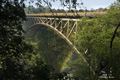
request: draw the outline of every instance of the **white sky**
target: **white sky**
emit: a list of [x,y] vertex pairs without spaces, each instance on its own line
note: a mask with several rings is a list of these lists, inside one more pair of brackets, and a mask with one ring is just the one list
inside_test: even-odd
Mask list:
[[[79,3],[83,2],[83,6],[87,8],[86,9],[90,10],[91,9],[104,8],[108,8],[109,6],[110,5],[116,1],[117,0],[77,0],[78,4]],[[57,0],[57,2],[54,2],[53,6],[52,4],[52,8],[59,9],[57,8],[62,9],[64,8],[60,6],[60,2]],[[81,6],[81,8],[82,8],[82,7]]]
[[[116,1],[117,0],[77,0],[77,3],[81,3],[82,2],[84,7],[86,7],[86,9],[91,10],[91,9],[104,8],[109,8],[110,5]],[[52,8],[57,9],[64,9],[69,10],[66,8],[61,7],[59,0],[58,0],[54,2],[50,2],[53,3],[52,6]],[[79,8],[81,7],[77,8],[78,9],[83,9],[83,7]],[[48,6],[44,4],[43,4],[43,6]],[[49,0],[47,1],[51,1],[53,0]],[[26,4],[28,5],[27,1]],[[30,0],[25,0],[28,1]],[[33,0],[33,1],[34,1],[35,0]],[[33,4],[33,6],[34,6],[34,5]]]

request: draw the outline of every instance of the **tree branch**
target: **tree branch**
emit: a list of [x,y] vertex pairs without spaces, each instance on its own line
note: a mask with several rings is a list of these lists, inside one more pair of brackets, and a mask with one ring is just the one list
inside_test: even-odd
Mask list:
[[111,39],[110,46],[111,52],[112,50],[112,44],[115,37],[117,31],[120,26],[120,21],[119,24],[117,26]]

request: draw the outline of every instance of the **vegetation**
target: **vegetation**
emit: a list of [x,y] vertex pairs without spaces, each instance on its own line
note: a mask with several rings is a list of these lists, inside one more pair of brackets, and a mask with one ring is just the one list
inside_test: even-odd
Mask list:
[[29,80],[37,80],[44,79],[42,80],[58,79],[62,79],[67,75],[63,73],[55,74],[53,74],[53,70],[51,66],[46,64],[41,60],[39,60],[40,58],[34,54],[32,52],[32,46],[27,44],[24,40],[23,36],[21,35],[25,32],[24,31],[22,27],[22,22],[26,19],[25,16],[24,7],[25,9],[24,0],[0,0],[0,35],[0,79],[3,80],[24,80],[22,79]]
[[[63,62],[67,56],[67,53],[71,53],[71,49],[62,39],[57,36],[57,34],[50,30],[45,27],[40,29],[44,30],[42,31],[37,31],[35,34],[34,39],[30,41],[31,42],[26,43],[22,35],[24,31],[22,27],[22,22],[27,19],[25,17],[24,7],[25,9],[24,0],[0,0],[0,54],[0,79],[3,80],[21,80],[25,79],[32,80],[55,80],[57,79],[62,80],[66,78],[67,79],[69,78],[67,74],[65,73],[58,73],[56,72],[60,72],[60,68],[63,63]],[[120,78],[120,67],[119,63],[120,61],[120,47],[119,42],[120,44],[120,31],[119,26],[120,28],[120,0],[118,0],[113,4],[112,4],[110,8],[104,16],[96,16],[92,19],[89,22],[87,17],[83,18],[81,23],[79,23],[80,27],[79,26],[78,38],[76,46],[79,50],[81,52],[82,52],[88,63],[88,66],[82,59],[82,58],[77,55],[77,59],[73,59],[69,62],[69,66],[70,66],[72,70],[69,73],[73,74],[74,77],[79,80],[97,80],[105,74],[107,75],[105,79],[112,80],[119,80]],[[49,8],[44,9],[44,7],[40,6],[39,8],[29,7],[26,9],[26,13],[50,12],[51,10],[50,8],[48,9]],[[69,5],[69,0],[65,0],[63,1],[61,0],[62,4],[70,8]],[[71,6],[72,5],[75,9],[76,7],[76,1],[78,0],[72,0]],[[33,47],[29,44],[28,43],[30,43],[35,47]],[[93,73],[92,69],[94,70],[95,74]],[[48,3],[44,0],[42,0],[46,3]],[[31,12],[27,11],[31,9]],[[61,12],[65,12],[62,9]],[[50,7],[49,3],[48,7]],[[58,12],[60,12],[59,9]],[[31,39],[26,39],[29,40]]]
[[[28,36],[26,37],[26,41],[31,44],[35,47],[34,49],[36,54],[40,55],[42,60],[43,60],[48,64],[52,65],[55,70],[55,72],[60,72],[61,68],[62,67],[65,60],[68,56],[71,52],[72,54],[72,50],[71,48],[60,36],[50,29],[45,26],[44,26],[37,25],[33,27],[35,28],[30,30],[32,31],[29,30],[28,32]],[[34,35],[32,35],[33,33],[31,32],[35,32]]]
[[[112,80],[111,78],[115,77],[114,78],[113,80],[119,80],[120,78],[119,74],[120,67],[119,63],[120,49],[120,44],[119,46],[120,40],[120,35],[119,37],[120,31],[119,27],[120,25],[120,12],[119,8],[120,2],[118,1],[116,1],[110,8],[104,16],[97,16],[90,21],[88,21],[88,18],[83,18],[83,20],[80,24],[80,26],[78,34],[79,34],[78,39],[78,44],[77,46],[79,50],[83,53],[87,60],[89,64],[95,72],[95,76],[92,75],[90,75],[94,73],[90,70],[89,75],[76,75],[81,73],[79,72],[82,72],[84,63],[78,63],[76,62],[80,62],[81,59],[78,59],[74,61],[73,60],[71,66],[75,68],[75,70],[71,73],[76,74],[73,76],[76,76],[80,78],[85,77],[89,79],[81,79],[84,80],[97,80],[97,78],[101,77],[106,74],[107,75],[106,78],[109,78],[107,79]],[[89,68],[86,68],[85,73],[88,73]],[[79,65],[79,69],[78,67]],[[82,67],[82,71],[81,69]]]
[[[51,13],[51,10],[49,8],[43,6],[35,8],[36,7],[30,6],[25,8],[25,12],[26,14],[31,13]],[[52,9],[53,12],[56,13],[60,13],[61,11],[61,13],[65,12],[64,9],[59,9],[55,10],[57,9]]]
[[26,14],[39,13],[53,13],[51,12],[55,13],[59,13],[72,12],[70,13],[79,12],[86,12],[84,11],[88,12],[99,11],[107,11],[109,9],[105,8],[100,8],[93,10],[94,9],[88,10],[81,9],[77,10],[71,9],[71,10],[57,9],[52,9],[47,7],[41,6],[35,8],[34,6],[29,6],[24,9]]
[[[22,63],[23,56],[27,55],[26,53],[31,51],[31,46],[27,45],[23,40],[22,36],[21,35],[23,31],[22,26],[21,24],[23,20],[25,20],[24,6],[24,5],[23,1],[18,2],[14,2],[10,3],[12,2],[8,0],[1,0],[0,3],[0,16],[1,14],[0,21],[0,77],[2,80],[15,79],[23,79],[27,77],[27,75],[26,77],[24,70],[25,72],[23,61]],[[19,14],[20,13],[22,14]]]

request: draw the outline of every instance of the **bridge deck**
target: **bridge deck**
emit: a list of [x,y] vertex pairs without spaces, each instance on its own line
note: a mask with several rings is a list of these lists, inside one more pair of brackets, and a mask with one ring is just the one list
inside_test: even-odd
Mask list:
[[75,19],[84,17],[85,16],[90,17],[88,18],[93,18],[95,15],[100,16],[104,15],[106,12],[76,12],[78,13],[74,12],[76,13],[46,13],[32,14],[27,14],[28,17],[43,17],[56,18],[70,18],[74,19],[75,17]]

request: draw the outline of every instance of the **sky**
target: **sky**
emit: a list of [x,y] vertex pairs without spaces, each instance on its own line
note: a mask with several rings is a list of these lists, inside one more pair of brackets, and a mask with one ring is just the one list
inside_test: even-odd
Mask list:
[[[78,3],[81,3],[82,2],[84,7],[86,7],[86,9],[91,10],[91,9],[104,8],[109,8],[109,4],[110,5],[116,1],[117,0],[77,0]],[[59,9],[68,9],[66,8],[61,7],[60,2],[58,1],[56,2],[54,2],[52,6],[52,8]],[[81,10],[83,8],[81,5]],[[80,8],[79,6],[78,10]]]
[[[79,10],[79,9],[87,9],[87,10],[91,10],[91,9],[98,9],[98,8],[109,8],[110,5],[116,1],[116,0],[77,0],[77,3],[79,3],[80,4],[83,3],[83,5],[81,7],[77,7],[77,8]],[[65,10],[68,10],[68,8],[61,6],[61,4],[60,4],[60,0],[56,0],[55,2],[52,2],[52,0],[47,0],[50,1],[52,3],[52,10],[54,8],[54,9],[65,9]],[[30,0],[26,0],[27,2],[25,4],[30,5],[28,4],[28,1],[30,1]],[[45,3],[42,4],[43,6],[47,6]],[[36,6],[33,4],[33,6]],[[33,0],[34,1],[34,0]],[[35,0],[36,1],[36,0]]]

